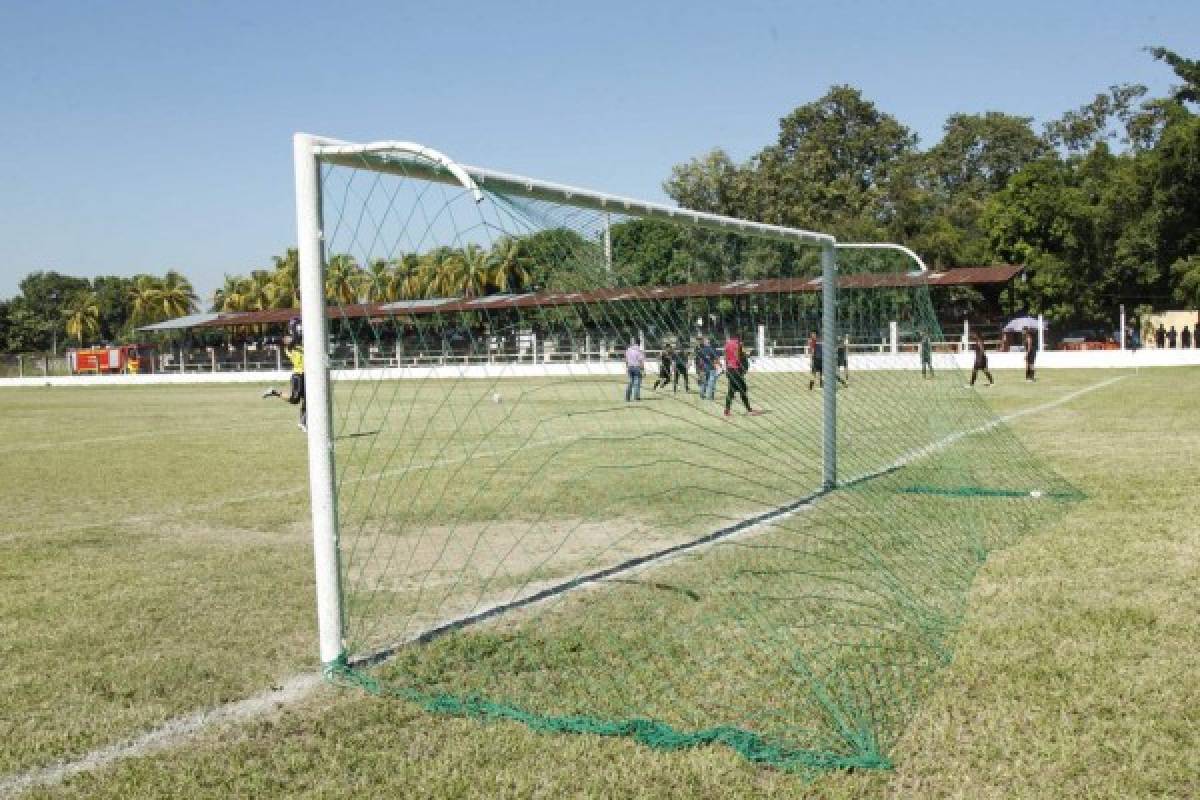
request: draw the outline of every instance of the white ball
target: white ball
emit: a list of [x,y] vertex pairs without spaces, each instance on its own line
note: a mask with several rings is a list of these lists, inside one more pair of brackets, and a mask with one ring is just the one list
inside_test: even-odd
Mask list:
[[493,403],[498,404],[502,403],[502,396],[497,392],[492,394],[492,399]]
[[1043,496],[1043,492],[1040,490],[1034,490],[1029,493],[1032,498],[1039,498]]

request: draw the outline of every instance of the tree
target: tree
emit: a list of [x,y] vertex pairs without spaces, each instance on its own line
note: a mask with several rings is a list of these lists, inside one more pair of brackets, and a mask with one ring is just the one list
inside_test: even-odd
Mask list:
[[325,289],[327,300],[342,305],[350,305],[358,302],[360,281],[359,274],[361,270],[353,257],[348,254],[336,254],[329,258],[326,268]]
[[80,346],[84,345],[97,334],[100,328],[100,303],[96,294],[89,290],[80,290],[72,296],[63,312],[66,334],[75,340]]
[[715,149],[704,155],[673,167],[670,176],[663,184],[664,191],[681,206],[694,210],[733,216],[744,216],[744,195],[747,189],[749,176],[721,149]]
[[490,261],[491,282],[499,291],[512,293],[520,291],[526,287],[530,280],[530,259],[520,239],[505,235],[494,244],[489,257]]
[[92,291],[96,294],[99,310],[99,329],[96,336],[103,341],[126,341],[133,335],[130,329],[130,319],[132,311],[129,297],[130,279],[119,276],[98,276],[91,281]]
[[1194,255],[1189,257],[1177,260],[1171,267],[1171,273],[1176,283],[1176,287],[1173,294],[1174,298],[1191,309],[1200,309],[1200,255]]
[[155,277],[147,274],[138,274],[132,280],[128,290],[131,312],[131,321],[133,325],[138,326],[154,323],[162,319],[159,313],[159,301],[160,283]]
[[1200,60],[1192,60],[1184,58],[1164,47],[1147,48],[1154,58],[1171,66],[1176,75],[1183,80],[1183,84],[1172,89],[1172,99],[1179,103],[1200,103]]
[[780,121],[778,141],[755,156],[756,176],[748,205],[755,208],[759,219],[780,224],[862,235],[878,229],[884,208],[882,201],[892,166],[915,149],[916,135],[890,115],[880,111],[854,87],[836,86],[815,102],[798,107]]
[[191,313],[196,309],[198,298],[191,283],[186,277],[176,270],[168,270],[165,276],[159,284],[158,300],[160,312],[164,318],[169,318],[183,316]]

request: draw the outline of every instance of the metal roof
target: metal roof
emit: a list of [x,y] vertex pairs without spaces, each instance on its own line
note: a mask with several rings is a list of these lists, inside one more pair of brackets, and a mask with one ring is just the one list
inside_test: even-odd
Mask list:
[[[802,277],[685,284],[663,287],[615,287],[576,292],[535,292],[523,294],[499,294],[476,298],[443,298],[330,306],[326,312],[331,319],[346,318],[408,316],[488,310],[538,308],[634,300],[652,300],[780,294],[815,293],[821,290],[821,278]],[[839,276],[837,287],[842,290],[1001,284],[1010,280],[1022,271],[1023,267],[1016,265],[995,265],[984,267],[966,267],[920,273],[869,273]],[[187,327],[231,327],[285,322],[299,314],[298,308],[249,312],[230,312],[208,315],[209,319]]]
[[183,329],[197,327],[218,320],[223,314],[213,312],[188,315],[155,323],[137,328],[138,331],[146,331],[150,332]]

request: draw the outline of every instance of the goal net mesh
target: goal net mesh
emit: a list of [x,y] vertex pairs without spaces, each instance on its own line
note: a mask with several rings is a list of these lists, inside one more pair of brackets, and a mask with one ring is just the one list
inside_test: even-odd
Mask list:
[[[346,658],[326,667],[335,678],[406,699],[432,712],[522,723],[536,730],[628,736],[657,749],[720,743],[754,762],[794,771],[887,766],[892,747],[951,655],[972,580],[988,554],[1061,514],[1078,492],[1027,450],[966,380],[941,334],[927,287],[902,255],[874,251],[838,252],[837,486],[822,486],[822,391],[810,343],[822,332],[819,249],[759,237],[506,194],[482,182],[483,200],[449,181],[428,179],[430,164],[398,155],[355,165],[348,156],[321,168],[340,569]],[[631,386],[626,351],[633,342],[645,353],[640,394]],[[736,337],[749,367],[730,370],[719,356]]]

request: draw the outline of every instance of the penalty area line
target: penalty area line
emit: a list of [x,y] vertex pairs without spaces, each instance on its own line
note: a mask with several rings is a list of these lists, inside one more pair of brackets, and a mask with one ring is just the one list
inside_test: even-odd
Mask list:
[[[260,692],[248,698],[177,717],[134,738],[99,748],[76,759],[0,777],[0,796],[14,795],[35,787],[54,785],[76,775],[93,771],[127,759],[141,757],[174,747],[197,737],[207,729],[218,725],[244,722],[300,701],[324,683],[319,673],[304,673],[289,678],[279,687]],[[695,539],[633,558],[607,568],[573,578],[508,602],[494,605],[464,616],[444,621],[393,646],[354,660],[354,666],[365,666],[381,663],[407,644],[426,641],[449,632],[498,616],[507,611],[545,601],[555,596],[594,584],[624,572],[655,566],[683,553],[726,539],[737,538],[813,507],[822,498],[831,494],[831,490],[817,490],[795,501],[745,519]],[[949,435],[925,447],[914,450],[885,467],[841,483],[838,488],[846,488],[896,471],[918,459],[946,448],[965,437],[990,430],[1012,420],[1053,409],[1122,380],[1126,376],[1117,376],[1077,390],[1051,401],[1005,414],[983,425]]]

